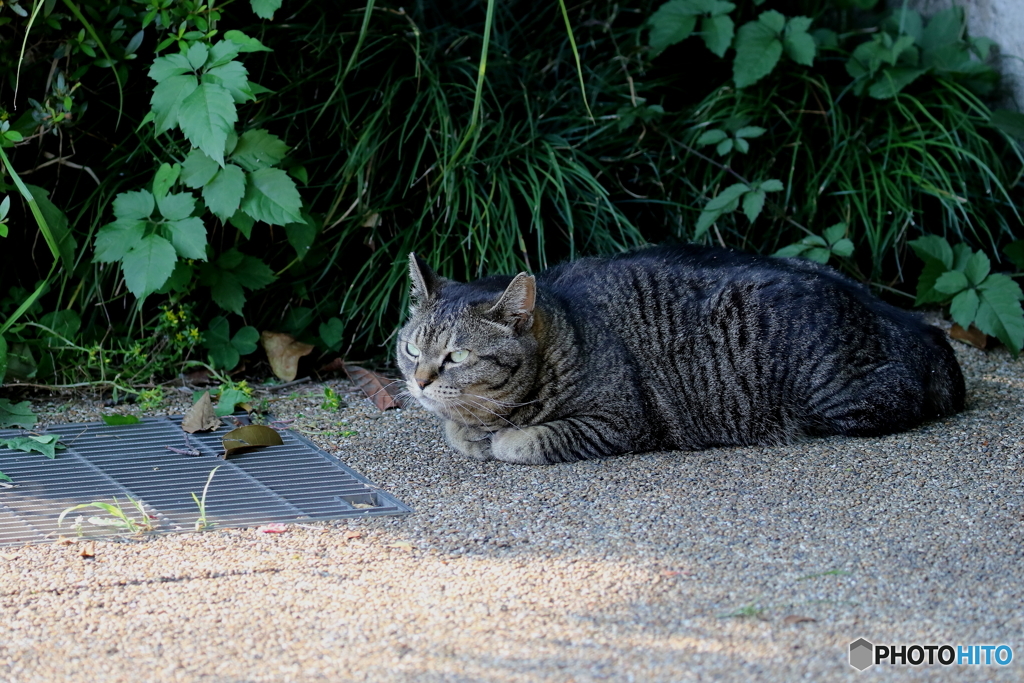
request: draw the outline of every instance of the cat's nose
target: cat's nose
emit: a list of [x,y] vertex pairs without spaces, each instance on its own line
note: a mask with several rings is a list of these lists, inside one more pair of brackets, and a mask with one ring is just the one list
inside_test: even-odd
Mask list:
[[430,379],[424,379],[416,378],[416,382],[419,388],[423,389],[433,381]]

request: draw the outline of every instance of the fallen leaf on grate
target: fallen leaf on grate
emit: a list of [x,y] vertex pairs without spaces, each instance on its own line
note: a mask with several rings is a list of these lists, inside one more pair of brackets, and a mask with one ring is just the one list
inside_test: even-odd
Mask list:
[[260,334],[260,340],[269,360],[274,375],[284,382],[290,382],[296,378],[299,359],[315,350],[312,345],[300,342],[290,335],[283,333],[265,331]]
[[805,616],[797,615],[787,615],[783,620],[784,625],[792,625],[807,622],[816,622],[817,620],[813,618]]
[[283,441],[278,431],[263,425],[247,425],[230,431],[224,435],[222,442],[225,451],[222,457],[225,459],[232,455],[263,447],[278,445],[283,445]]
[[84,545],[79,554],[83,558],[95,558],[95,541],[90,541]]
[[209,392],[205,391],[202,395],[194,404],[184,416],[181,424],[182,428],[185,432],[192,433],[199,431],[208,431],[217,429],[222,423],[215,412]]
[[257,532],[262,533],[283,533],[288,531],[288,525],[281,523],[272,523],[270,524],[264,525],[257,528]]
[[361,367],[346,364],[344,367],[347,375],[363,392],[374,404],[379,410],[383,411],[393,408],[403,408],[403,403],[398,397],[403,384],[402,380],[395,380],[373,372]]

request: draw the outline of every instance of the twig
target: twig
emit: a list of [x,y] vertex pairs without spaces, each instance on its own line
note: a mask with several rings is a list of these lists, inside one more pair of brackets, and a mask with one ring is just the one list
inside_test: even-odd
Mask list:
[[311,381],[311,377],[308,376],[303,378],[294,380],[283,384],[266,387],[261,387],[267,391],[272,392],[279,391],[296,385]]

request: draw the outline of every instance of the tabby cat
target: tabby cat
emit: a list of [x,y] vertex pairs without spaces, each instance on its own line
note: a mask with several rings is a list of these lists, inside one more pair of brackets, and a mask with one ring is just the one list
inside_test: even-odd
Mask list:
[[557,463],[624,453],[668,449],[692,450],[725,445],[784,444],[808,435],[880,435],[908,429],[926,420],[953,414],[963,409],[965,390],[961,371],[943,331],[873,297],[866,289],[826,267],[808,261],[754,256],[713,247],[650,247],[612,258],[588,258],[557,266],[538,275],[494,276],[466,284],[440,278],[415,253],[410,255],[412,305],[409,320],[399,333],[396,356],[410,393],[428,410],[444,419],[448,444],[472,458],[526,464]]

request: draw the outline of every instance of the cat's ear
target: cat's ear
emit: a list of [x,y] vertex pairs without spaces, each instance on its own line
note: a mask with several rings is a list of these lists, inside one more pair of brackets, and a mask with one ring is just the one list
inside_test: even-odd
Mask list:
[[414,253],[410,252],[409,257],[409,267],[411,282],[411,299],[417,303],[425,301],[435,296],[443,281],[429,266],[424,260]]
[[487,312],[501,323],[507,325],[520,332],[529,328],[532,323],[536,297],[536,286],[534,277],[524,272],[516,275],[493,307]]

